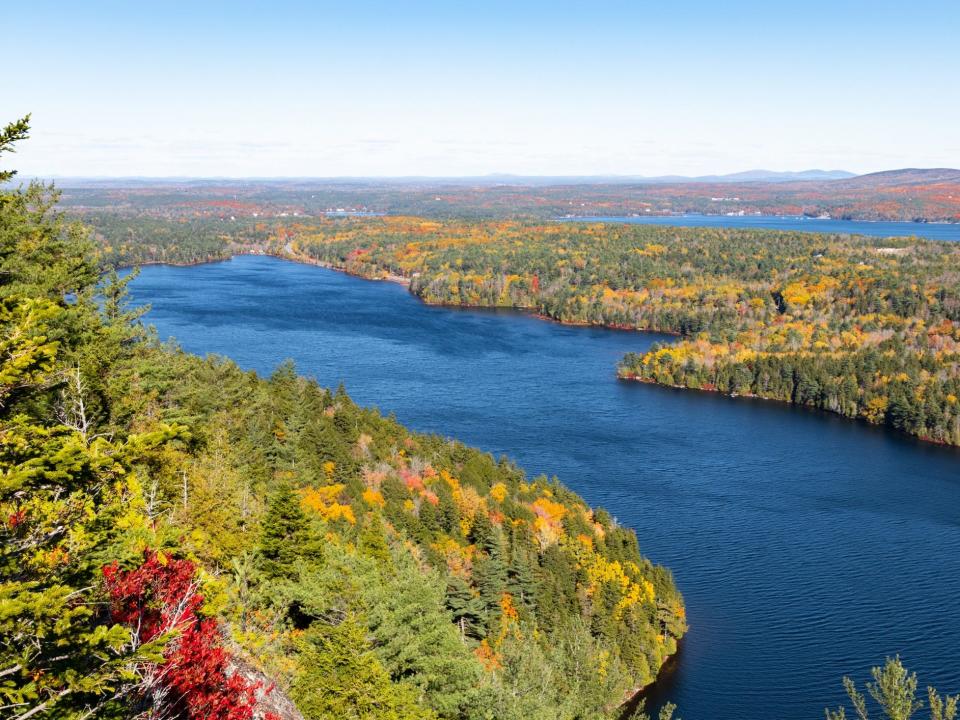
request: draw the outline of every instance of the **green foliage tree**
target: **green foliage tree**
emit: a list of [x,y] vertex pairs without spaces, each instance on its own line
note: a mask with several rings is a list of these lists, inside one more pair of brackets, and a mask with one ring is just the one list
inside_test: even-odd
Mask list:
[[393,682],[381,663],[365,641],[365,627],[352,617],[336,625],[317,625],[309,630],[299,645],[298,673],[291,689],[291,696],[306,720],[430,720],[435,717],[432,711],[417,702],[415,690],[406,684]]
[[306,559],[314,560],[322,556],[322,549],[301,506],[299,499],[288,484],[281,484],[271,496],[266,514],[263,520],[258,552],[260,569],[268,579],[284,578],[291,579],[295,577],[298,571],[298,561]]
[[[873,680],[866,684],[868,694],[882,714],[890,720],[908,720],[923,708],[923,702],[916,697],[917,689],[917,678],[915,673],[910,673],[897,658],[887,658],[884,667],[874,667],[871,672]],[[928,687],[927,694],[930,720],[955,720],[957,713],[958,696],[940,696],[935,688]],[[857,689],[855,682],[848,677],[844,677],[843,683],[857,718],[861,720],[869,720],[869,705],[867,697]],[[835,711],[826,710],[826,720],[846,720],[846,710],[842,706]]]
[[[32,185],[28,190],[0,192],[0,502],[0,636],[0,701],[8,716],[22,719],[44,715],[75,719],[94,715],[123,693],[137,663],[156,659],[163,642],[137,647],[126,628],[103,621],[95,603],[101,568],[109,559],[133,555],[150,535],[139,478],[132,468],[140,456],[178,436],[179,428],[160,424],[151,432],[110,437],[101,434],[86,412],[82,370],[73,363],[99,341],[101,321],[95,307],[87,301],[96,280],[86,255],[71,256],[70,232],[48,217],[49,202],[40,186]],[[0,131],[0,152],[9,152],[11,143],[28,135],[26,118]],[[56,390],[66,387],[73,392],[72,405],[55,412]]]
[[419,690],[421,698],[442,718],[483,718],[483,676],[481,666],[462,642],[449,614],[444,605],[445,593],[440,578],[430,571],[420,567],[406,549],[398,548],[393,551],[393,566],[381,583],[369,583],[365,590],[369,626],[375,651],[394,680],[409,682]]
[[486,636],[485,615],[484,608],[480,599],[468,583],[457,574],[448,576],[445,603],[452,615],[453,619],[459,630],[462,638],[470,637],[479,640]]
[[[0,131],[0,156],[4,153],[15,152],[14,144],[29,137],[29,128],[30,114],[20,119],[7,124]],[[0,184],[5,183],[12,179],[16,174],[16,170],[0,170]]]

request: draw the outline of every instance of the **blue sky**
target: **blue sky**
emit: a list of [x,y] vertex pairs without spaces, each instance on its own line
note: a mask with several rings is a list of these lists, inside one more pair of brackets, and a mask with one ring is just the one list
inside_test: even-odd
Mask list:
[[32,111],[34,135],[12,159],[22,173],[39,175],[276,176],[539,174],[701,174],[759,168],[797,170],[815,167],[861,172],[908,166],[960,166],[960,1],[757,2],[735,0],[655,2],[455,2],[216,2],[48,2],[33,0],[6,8],[2,35],[6,69],[0,75],[0,122]]

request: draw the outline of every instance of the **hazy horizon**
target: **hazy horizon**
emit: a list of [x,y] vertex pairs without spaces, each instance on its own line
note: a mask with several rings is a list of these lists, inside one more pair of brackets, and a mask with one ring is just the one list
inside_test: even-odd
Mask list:
[[[827,174],[840,173],[855,177],[860,175],[841,169],[822,170],[814,167],[802,170],[771,170],[760,168],[749,168],[725,174],[711,173],[696,176],[673,174],[658,175],[654,176],[629,174],[532,175],[503,172],[493,172],[477,175],[335,175],[328,176],[316,175],[99,175],[16,174],[15,181],[24,179],[94,181],[120,180],[141,181],[214,181],[219,180],[244,181],[406,181],[487,180],[491,181],[506,180],[581,180],[594,182],[613,181],[640,181],[647,180],[663,182],[674,178],[684,181],[700,181],[713,178],[728,180],[744,174],[768,173],[772,176],[817,173]],[[886,170],[928,170],[941,168],[889,168]]]

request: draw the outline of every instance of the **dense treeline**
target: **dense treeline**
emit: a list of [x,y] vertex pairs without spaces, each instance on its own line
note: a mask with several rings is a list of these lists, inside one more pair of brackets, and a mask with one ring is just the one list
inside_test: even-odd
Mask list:
[[521,307],[560,321],[671,332],[682,339],[624,359],[619,371],[625,377],[671,385],[770,398],[823,409],[891,427],[936,442],[960,444],[960,246],[911,238],[889,239],[769,231],[615,225],[441,222],[410,218],[329,223],[286,244],[294,257],[318,260],[366,277],[400,276],[410,279],[410,290],[429,303]]
[[[0,717],[211,718],[428,718],[609,718],[633,690],[651,681],[685,630],[683,603],[668,572],[641,557],[635,535],[558,484],[445,438],[411,433],[392,419],[355,405],[341,388],[333,393],[299,376],[288,363],[266,380],[217,358],[202,359],[156,343],[125,304],[125,280],[103,275],[87,230],[56,215],[50,190],[38,184],[0,194],[0,640]],[[5,129],[0,151],[27,134],[25,122]]]
[[264,243],[271,237],[276,236],[276,227],[270,223],[246,219],[196,218],[167,219],[144,216],[133,218],[113,213],[98,212],[84,214],[83,221],[93,227],[100,253],[100,262],[106,266],[128,266],[152,263],[189,264],[229,259],[234,252]]

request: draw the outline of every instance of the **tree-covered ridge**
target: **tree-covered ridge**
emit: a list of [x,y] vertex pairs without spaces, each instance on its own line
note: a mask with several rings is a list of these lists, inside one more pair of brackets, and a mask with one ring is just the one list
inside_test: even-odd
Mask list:
[[[342,391],[330,394],[283,365],[267,382],[240,371],[230,362],[167,354],[162,373],[132,373],[123,396],[138,399],[127,422],[138,425],[146,418],[183,423],[196,430],[177,456],[164,453],[159,493],[167,499],[171,522],[191,531],[186,545],[208,565],[242,578],[230,607],[238,642],[251,650],[273,678],[289,678],[295,699],[304,680],[297,680],[298,656],[319,651],[302,643],[304,634],[322,647],[358,636],[392,679],[408,679],[417,698],[443,717],[513,717],[531,713],[552,717],[601,717],[633,688],[650,682],[684,631],[684,609],[668,572],[641,558],[634,535],[553,481],[526,478],[515,466],[443,438],[410,433],[393,420],[354,405]],[[533,702],[522,689],[522,683],[536,683]],[[339,626],[345,620],[358,625],[353,635]]]
[[892,427],[937,442],[960,444],[960,275],[957,270],[960,248],[953,243],[766,231],[621,225],[446,222],[411,217],[333,221],[274,245],[275,251],[297,258],[320,261],[367,278],[398,276],[409,279],[411,291],[429,303],[525,308],[559,321],[678,333],[680,340],[624,359],[619,371],[625,377],[677,386],[764,397],[822,409]]
[[[331,393],[282,365],[269,380],[242,371],[225,359],[194,357],[155,342],[125,303],[125,281],[101,269],[86,230],[57,216],[51,189],[35,184],[0,196],[0,718],[353,718],[423,719],[604,718],[613,716],[631,691],[651,681],[685,630],[683,603],[668,572],[641,557],[634,534],[554,481],[527,478],[515,465],[443,438],[412,433],[392,419],[356,406],[342,389]],[[25,123],[0,133],[0,150],[26,133]]]

